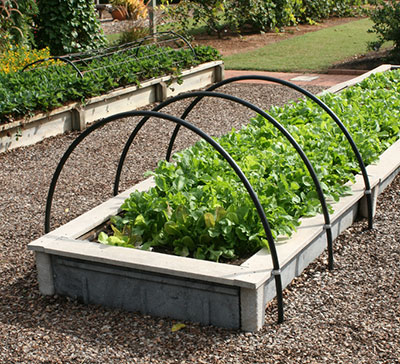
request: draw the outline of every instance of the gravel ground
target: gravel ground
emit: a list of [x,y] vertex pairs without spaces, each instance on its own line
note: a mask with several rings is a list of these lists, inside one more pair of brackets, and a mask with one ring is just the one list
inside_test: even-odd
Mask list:
[[[1,202],[0,215],[2,226],[0,233],[0,336],[1,342],[0,363],[347,363],[400,363],[400,244],[400,178],[396,179],[379,199],[374,230],[366,231],[366,221],[357,222],[335,241],[335,271],[327,272],[325,254],[313,264],[284,291],[286,321],[280,325],[276,324],[276,303],[272,303],[266,310],[266,323],[261,331],[252,334],[187,323],[185,328],[173,333],[171,329],[175,321],[77,303],[65,297],[42,297],[38,289],[33,254],[25,249],[28,243],[43,234],[44,206],[50,180],[61,155],[78,134],[71,132],[31,146],[0,155]],[[52,224],[54,228],[109,198],[112,193],[112,183],[119,155],[126,139],[137,120],[126,119],[112,124],[97,131],[78,147],[65,167],[56,190]],[[123,174],[121,190],[143,178],[143,171],[154,168],[157,161],[165,154],[167,138],[172,126],[152,119],[141,134],[138,142],[129,154]],[[209,99],[201,104],[188,119],[213,135],[225,133],[233,127],[240,128],[251,115],[248,111],[221,100]],[[226,92],[237,96],[250,95],[246,98],[264,108],[271,104],[282,103],[294,98],[294,94],[278,86],[237,84],[225,87]],[[182,133],[177,141],[178,149],[193,142],[194,138],[188,133]],[[170,114],[180,115],[184,102],[169,109]],[[313,87],[310,91],[317,92],[321,89]]]
[[138,23],[143,24],[143,21],[136,21],[130,20],[120,21],[116,20],[112,21],[107,13],[105,13],[107,19],[110,19],[107,21],[100,22],[104,33],[106,35],[114,33],[119,33],[125,31],[130,30],[132,27],[137,26]]

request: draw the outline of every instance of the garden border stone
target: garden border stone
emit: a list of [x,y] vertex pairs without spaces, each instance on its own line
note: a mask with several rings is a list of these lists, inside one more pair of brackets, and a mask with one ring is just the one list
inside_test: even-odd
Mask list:
[[[105,245],[79,239],[87,232],[101,225],[118,212],[122,203],[133,190],[143,191],[154,185],[152,179],[148,179],[29,244],[28,249],[35,251],[39,285],[42,294],[52,294],[67,295],[88,304],[98,304],[158,316],[164,316],[246,331],[257,331],[263,326],[266,306],[275,295],[275,287],[271,257],[264,248],[239,266],[199,260],[140,250]],[[323,215],[303,219],[300,226],[293,236],[283,241],[277,241],[277,251],[281,265],[283,286],[285,287],[325,250],[326,244]],[[337,203],[333,203],[334,212],[331,216],[333,239],[349,227],[358,216],[365,214],[365,190],[362,176],[357,174],[355,183],[349,184],[353,194],[341,198]],[[378,162],[367,167],[371,185],[374,205],[378,196],[400,171],[400,140],[382,154]],[[345,87],[354,83],[347,81]]]

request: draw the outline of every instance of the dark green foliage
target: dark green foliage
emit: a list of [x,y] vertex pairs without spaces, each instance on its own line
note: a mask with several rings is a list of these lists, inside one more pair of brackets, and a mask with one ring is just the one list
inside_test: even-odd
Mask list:
[[386,1],[380,0],[375,1],[376,6],[370,14],[370,18],[374,21],[374,25],[371,31],[378,34],[378,41],[370,44],[370,49],[379,49],[382,45],[384,43],[388,41],[393,41],[394,45],[393,56],[400,61],[400,2],[393,0]]
[[40,48],[45,47],[49,47],[52,55],[59,55],[77,52],[81,52],[90,49],[95,49],[104,46],[106,41],[99,23],[96,18],[94,4],[93,0],[38,0],[39,15],[37,23],[37,43]]
[[163,8],[169,19],[173,24],[173,30],[177,32],[181,33],[190,38],[190,28],[199,24],[205,24],[206,31],[209,33],[216,33],[220,38],[225,28],[224,19],[225,17],[224,0],[182,0],[175,6],[169,6],[172,2],[169,0],[161,0],[162,4],[167,6]]
[[[195,25],[200,22],[204,22],[207,30],[211,33],[216,33],[220,36],[224,35],[224,30],[229,29],[238,32],[246,30],[257,31],[266,31],[279,29],[283,27],[297,24],[307,22],[311,23],[332,16],[348,16],[354,14],[356,7],[364,3],[364,0],[245,0],[209,0],[205,1],[181,0],[177,6],[166,9],[171,19],[175,24],[175,30],[188,35],[192,26],[191,19],[193,19]],[[163,0],[163,4],[171,1]]]
[[[125,215],[112,219],[115,235],[109,238],[104,232],[99,237],[99,241],[105,244],[173,252],[178,255],[211,260],[229,259],[246,256],[267,245],[265,234],[255,208],[244,187],[231,168],[210,145],[203,141],[174,156],[175,163],[160,162],[154,174],[156,187],[146,192],[135,192],[121,205]],[[263,206],[275,237],[290,235],[298,225],[300,217],[315,215],[321,208],[312,180],[300,158],[286,139],[264,118],[256,117],[249,125],[238,132],[233,131],[217,140],[240,166],[255,190]],[[371,164],[391,144],[400,137],[399,119],[400,113],[400,71],[373,76],[340,94],[327,94],[322,98],[344,122],[357,144],[366,164]],[[354,180],[354,175],[359,169],[355,156],[345,137],[331,118],[311,101],[301,101],[282,108],[273,108],[270,112],[294,137],[302,147],[315,169],[328,202],[337,200],[349,190],[344,183]]]
[[300,22],[311,21],[318,21],[332,16],[336,16],[340,17],[345,16],[351,16],[360,12],[359,6],[366,2],[362,0],[301,0],[302,6],[298,9],[297,16]]
[[205,62],[219,59],[218,51],[210,47],[195,47],[197,58],[195,59],[191,49],[175,49],[148,45],[142,48],[136,56],[136,49],[131,49],[131,55],[127,52],[114,54],[108,57],[96,59],[80,70],[85,73],[83,78],[78,77],[76,71],[64,63],[43,68],[38,68],[22,72],[6,74],[0,74],[0,121],[4,123],[36,111],[47,111],[62,105],[70,101],[78,101],[104,93],[120,86],[133,85],[138,84],[144,80],[165,75],[172,74],[178,77],[183,69]]
[[33,28],[33,22],[38,10],[35,0],[1,0],[0,5],[0,49],[8,49],[15,45],[34,45]]
[[246,27],[256,31],[273,29],[279,26],[288,25],[287,20],[281,17],[282,9],[280,2],[276,2],[260,0],[243,0],[245,1],[238,0],[230,1],[226,4],[226,17],[231,29],[242,30],[246,28]]

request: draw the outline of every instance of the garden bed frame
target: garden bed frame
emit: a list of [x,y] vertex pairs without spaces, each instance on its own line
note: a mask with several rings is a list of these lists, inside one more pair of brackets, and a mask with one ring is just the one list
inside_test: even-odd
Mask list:
[[[239,266],[199,260],[146,251],[103,245],[79,238],[104,223],[113,215],[117,214],[122,203],[133,190],[143,191],[151,187],[153,182],[149,179],[120,194],[70,222],[29,244],[29,249],[35,250],[40,292],[49,295],[56,294],[74,297],[88,304],[92,303],[155,315],[248,331],[258,330],[263,326],[266,305],[275,295],[274,271],[270,256],[265,250],[261,250]],[[297,232],[289,239],[276,246],[281,268],[279,273],[284,287],[303,271],[307,266],[326,249],[325,222],[322,214],[311,218],[303,218]],[[333,239],[352,224],[359,214],[366,216],[365,186],[361,175],[357,175],[355,184],[351,184],[352,194],[344,197],[332,205],[335,211],[330,217]],[[400,140],[383,153],[378,163],[367,167],[374,207],[378,196],[400,171]],[[371,73],[334,87],[333,92],[358,82]],[[392,66],[379,67],[375,72],[387,70]]]
[[221,81],[224,77],[224,66],[222,61],[211,61],[183,71],[181,76],[182,84],[178,84],[176,77],[169,75],[143,82],[140,86],[132,86],[117,89],[106,94],[89,99],[85,104],[78,102],[61,107],[46,113],[40,113],[34,116],[20,119],[11,123],[0,125],[0,153],[19,147],[34,144],[46,138],[72,130],[83,130],[90,123],[114,114],[139,108],[155,102],[163,101],[167,98],[180,93],[202,88],[212,83]]

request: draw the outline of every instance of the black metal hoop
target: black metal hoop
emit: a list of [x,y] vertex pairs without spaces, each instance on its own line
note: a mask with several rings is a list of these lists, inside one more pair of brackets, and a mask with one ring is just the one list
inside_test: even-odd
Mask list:
[[90,134],[97,129],[115,120],[128,117],[143,116],[148,118],[153,117],[159,118],[170,121],[185,127],[198,135],[209,143],[229,164],[243,183],[255,206],[262,223],[270,249],[273,265],[273,269],[272,274],[274,275],[278,306],[278,323],[283,322],[284,316],[282,288],[281,272],[277,253],[274,240],[271,232],[270,227],[263,208],[256,193],[245,175],[230,155],[222,147],[222,146],[208,135],[198,128],[184,120],[173,116],[153,111],[132,111],[114,115],[101,120],[84,130],[71,144],[62,157],[57,167],[52,179],[49,190],[46,203],[45,220],[45,231],[47,234],[50,230],[51,207],[57,181],[65,163],[76,147]]
[[185,43],[192,52],[195,58],[197,58],[196,52],[190,42],[183,36],[172,31],[164,31],[162,32],[158,32],[152,35],[148,35],[140,39],[120,45],[113,46],[105,48],[102,48],[94,52],[81,52],[69,54],[61,56],[66,59],[79,61],[83,62],[87,65],[87,61],[99,58],[117,53],[125,52],[131,50],[136,50],[135,57],[139,56],[138,55],[139,49],[147,39],[157,38],[158,35],[172,34],[175,38],[168,39],[163,42],[165,42],[180,39]]
[[[159,35],[166,34],[171,34],[180,39],[189,47],[193,54],[195,59],[197,59],[197,55],[192,45],[191,44],[186,38],[179,34],[173,31],[160,31],[162,32],[158,32],[151,35],[146,36],[142,39],[137,41],[138,44],[139,42],[138,48],[148,39],[156,38],[158,34]],[[138,55],[138,51],[137,49],[136,56]]]
[[42,59],[37,60],[26,65],[22,68],[21,72],[25,71],[28,67],[32,66],[32,65],[44,62],[51,60],[58,60],[66,63],[72,66],[81,78],[83,78],[83,74],[75,64],[69,60],[63,57],[57,56],[53,56],[55,57],[50,57]]
[[[326,104],[313,94],[301,87],[288,81],[269,76],[259,75],[244,75],[223,80],[209,87],[206,91],[213,91],[224,85],[234,82],[244,80],[261,80],[280,84],[293,89],[301,93],[319,105],[333,120],[339,127],[347,139],[353,151],[359,165],[363,177],[365,188],[365,195],[367,200],[368,218],[368,228],[373,229],[373,208],[371,190],[368,174],[366,170],[364,162],[360,153],[350,133],[336,114]],[[166,160],[169,161],[172,151],[174,143],[180,128],[178,124],[175,128],[171,137],[166,156]],[[203,97],[199,96],[187,107],[180,118],[185,119],[195,106],[200,102]]]
[[[76,61],[70,60],[75,58],[84,63],[87,67],[88,63],[86,61],[91,59],[103,57],[106,55],[112,54],[113,52],[122,52],[127,50],[131,48],[127,48],[118,50],[122,46],[115,46],[117,47],[104,48],[103,50],[107,51],[109,50],[112,52],[103,54],[100,53],[96,56],[91,57],[87,58],[82,58],[89,53],[88,52],[74,53],[61,56],[54,56],[40,59],[30,63],[24,66],[21,71],[21,73],[33,65],[45,62],[51,60],[58,60],[66,63],[72,66],[79,76],[82,78],[84,77],[83,73],[75,64]],[[189,41],[183,36],[172,31],[165,31],[161,32],[158,32],[152,35],[147,36],[137,41],[125,44],[129,46],[132,45],[132,48],[137,48],[135,58],[138,55],[139,49],[146,40],[154,38],[158,35],[162,35],[169,34],[173,35],[175,39],[180,39],[186,44],[193,54],[194,58],[197,59],[197,55],[193,47]],[[117,48],[118,49],[114,51],[110,50]]]
[[[154,108],[153,111],[157,111],[170,104],[187,98],[200,97],[212,97],[226,99],[240,104],[247,107],[267,119],[272,124],[282,133],[295,149],[303,161],[311,176],[315,186],[321,206],[325,224],[324,227],[327,237],[328,255],[328,267],[331,271],[333,268],[333,242],[331,226],[329,213],[323,192],[317,176],[311,163],[300,146],[291,135],[280,123],[267,113],[254,105],[242,99],[229,95],[215,92],[205,91],[197,91],[176,96],[163,102]],[[119,186],[120,178],[124,162],[130,147],[134,140],[137,134],[144,125],[148,119],[148,117],[144,117],[138,124],[128,139],[121,155],[116,174],[114,186],[114,195],[117,195]]]

